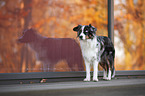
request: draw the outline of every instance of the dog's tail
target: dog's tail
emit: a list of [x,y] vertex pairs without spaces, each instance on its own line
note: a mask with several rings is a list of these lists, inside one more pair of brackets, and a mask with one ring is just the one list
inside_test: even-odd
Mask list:
[[113,65],[112,72],[111,71],[112,74],[111,75],[113,79],[115,76],[115,69]]
[[112,69],[112,73],[111,71],[112,74],[111,75],[113,79],[115,76],[115,69],[114,64],[115,52],[115,48],[113,51],[113,56]]

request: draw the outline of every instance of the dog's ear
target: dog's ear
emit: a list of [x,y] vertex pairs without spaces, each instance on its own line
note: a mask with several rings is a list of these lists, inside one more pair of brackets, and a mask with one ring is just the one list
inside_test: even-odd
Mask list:
[[73,31],[77,31],[77,32],[81,29],[82,25],[78,25],[78,26],[73,28]]
[[93,27],[94,32],[98,31],[97,30],[97,28]]
[[96,32],[97,30],[97,28],[96,28],[90,24],[89,25],[90,29],[92,32]]
[[90,25],[89,23],[89,27],[92,27],[91,23]]

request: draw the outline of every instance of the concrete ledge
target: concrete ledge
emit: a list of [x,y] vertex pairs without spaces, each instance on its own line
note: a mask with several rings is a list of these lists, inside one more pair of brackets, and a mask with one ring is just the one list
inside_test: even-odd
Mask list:
[[[82,72],[40,72],[24,73],[0,73],[0,85],[7,85],[14,84],[18,84],[22,83],[29,84],[33,82],[36,83],[40,83],[38,82],[42,81],[40,80],[45,78],[48,79],[47,82],[53,82],[68,81],[80,81],[84,79],[85,77],[85,71],[80,71]],[[131,77],[135,76],[139,77],[140,76],[145,76],[145,71],[143,70],[137,70],[135,71],[116,71],[116,73],[115,77],[119,78],[122,77],[128,77],[132,76]],[[103,76],[103,72],[101,71],[99,71],[99,77],[102,77]],[[91,73],[92,75],[92,72]]]
[[[93,90],[97,88],[102,89],[101,93],[104,89],[106,90],[110,90],[112,88],[118,88],[118,90],[121,90],[125,88],[133,88],[135,89],[131,91],[137,91],[139,87],[144,90],[145,86],[145,78],[141,78],[137,79],[138,78],[134,79],[114,79],[110,81],[105,81],[101,80],[98,82],[87,82],[79,81],[63,82],[43,83],[27,84],[23,84],[5,85],[0,85],[0,96],[15,96],[13,95],[22,96],[32,96],[30,95],[38,96],[38,94],[40,95],[41,92],[41,96],[48,94],[50,94],[54,96],[56,95],[63,96],[75,96],[71,94],[72,93],[77,91],[80,90],[80,92],[78,92],[79,96],[81,96],[81,92],[82,90],[86,90],[86,92],[89,92],[90,89]],[[56,93],[58,92],[63,92],[63,95]],[[144,91],[140,90],[141,91],[142,91],[141,94],[144,93],[145,93],[145,91]],[[66,91],[67,93],[67,95],[65,95],[65,93]],[[68,94],[70,91],[70,95],[68,95]],[[144,95],[140,95],[140,96],[144,96],[145,94]],[[50,93],[54,92],[53,93],[53,94]],[[116,96],[118,94],[117,92]],[[116,90],[111,90],[114,91]],[[86,96],[88,95],[83,95]],[[39,93],[37,93],[38,91]],[[136,86],[138,87],[135,87]],[[122,89],[119,89],[120,88]],[[107,96],[107,93],[106,94]]]

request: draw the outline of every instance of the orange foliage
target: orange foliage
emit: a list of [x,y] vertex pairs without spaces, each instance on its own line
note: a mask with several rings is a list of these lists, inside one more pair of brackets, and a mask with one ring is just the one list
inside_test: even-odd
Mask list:
[[[122,55],[126,58],[120,62],[115,61],[118,63],[117,68],[119,70],[145,70],[145,61],[144,63],[145,57],[145,53],[144,49],[145,41],[143,40],[144,36],[144,25],[145,13],[144,15],[145,7],[145,1],[143,0],[139,0],[136,2],[133,0],[125,0],[124,3],[121,3],[121,0],[119,4],[115,6],[115,12],[121,12],[117,14],[116,13],[115,20],[115,28],[116,32],[118,32],[117,38],[121,38],[120,39],[123,44],[123,46],[122,50],[124,50],[124,54]],[[119,44],[118,45],[119,47]]]
[[[24,72],[38,72],[42,71],[42,64],[38,65],[35,62],[37,61],[34,52],[26,45],[16,43],[16,39],[22,35],[22,30],[25,28],[32,27],[36,28],[41,35],[54,38],[72,38],[76,39],[76,33],[72,30],[74,26],[79,25],[77,24],[88,25],[89,23],[98,28],[97,35],[103,35],[107,36],[107,0],[49,0],[1,0],[0,9],[0,73]],[[126,0],[125,4],[120,2],[119,5],[115,5],[115,11],[118,10],[120,14],[115,15],[115,30],[118,30],[119,34],[119,38],[120,38],[124,45],[125,57],[127,58],[121,63],[125,63],[119,66],[119,62],[116,61],[116,69],[122,70],[139,69],[145,69],[145,64],[143,63],[145,56],[144,46],[143,46],[145,42],[142,40],[145,36],[143,33],[144,19],[145,4],[145,0],[138,0],[137,4],[134,4],[133,0]],[[56,71],[70,71],[68,66],[66,62],[60,60],[55,67]],[[28,59],[28,63],[24,62]],[[64,69],[64,66],[68,68]],[[78,69],[76,66],[76,72]],[[59,70],[60,67],[63,70]],[[118,9],[121,8],[122,10]],[[119,58],[115,59],[118,60]]]

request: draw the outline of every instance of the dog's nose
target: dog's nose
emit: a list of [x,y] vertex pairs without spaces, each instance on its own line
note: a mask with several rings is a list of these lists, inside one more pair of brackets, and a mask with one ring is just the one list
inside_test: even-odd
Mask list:
[[82,41],[83,37],[83,36],[79,36],[79,37]]

